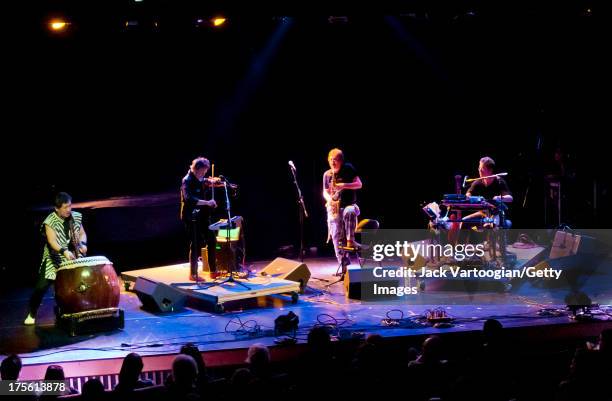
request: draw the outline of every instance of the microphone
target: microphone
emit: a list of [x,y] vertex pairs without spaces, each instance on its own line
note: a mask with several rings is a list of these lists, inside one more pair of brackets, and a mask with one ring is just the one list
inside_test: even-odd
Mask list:
[[232,184],[227,177],[223,176],[224,175],[220,175],[218,176],[221,181],[227,183],[228,187],[229,187],[232,189],[236,189],[238,188],[238,184]]
[[466,184],[467,176],[464,176],[463,183],[462,187],[465,188],[466,186]]
[[290,160],[288,163],[292,170],[296,171],[297,170],[293,162],[293,161]]

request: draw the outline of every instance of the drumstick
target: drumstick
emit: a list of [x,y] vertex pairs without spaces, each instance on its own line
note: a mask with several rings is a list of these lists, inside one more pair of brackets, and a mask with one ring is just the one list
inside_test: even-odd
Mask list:
[[463,181],[467,183],[471,182],[485,179],[490,178],[504,176],[508,175],[507,171],[503,173],[493,174],[493,175],[475,178],[467,179],[466,179]]

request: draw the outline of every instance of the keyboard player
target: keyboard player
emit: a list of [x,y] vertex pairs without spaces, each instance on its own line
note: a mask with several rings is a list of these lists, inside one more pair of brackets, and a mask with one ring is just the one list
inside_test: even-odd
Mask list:
[[[505,180],[500,176],[494,176],[495,172],[495,161],[490,157],[486,156],[480,159],[478,170],[480,179],[475,179],[466,193],[466,197],[475,196],[482,196],[488,201],[510,203],[514,200]],[[487,217],[484,211],[479,211],[464,217],[463,220],[468,220]]]

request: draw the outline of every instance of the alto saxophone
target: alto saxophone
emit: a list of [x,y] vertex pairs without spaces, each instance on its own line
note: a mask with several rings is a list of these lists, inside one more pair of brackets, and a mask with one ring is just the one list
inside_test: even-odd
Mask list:
[[336,175],[332,170],[332,174],[330,186],[330,199],[329,203],[330,213],[335,216],[339,214],[340,210],[340,194],[342,190],[336,190]]

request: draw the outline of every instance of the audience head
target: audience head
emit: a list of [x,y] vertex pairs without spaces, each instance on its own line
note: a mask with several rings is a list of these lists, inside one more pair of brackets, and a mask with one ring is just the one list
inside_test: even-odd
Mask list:
[[441,337],[434,335],[430,336],[424,341],[422,349],[421,361],[431,362],[440,361],[442,354],[442,349],[443,343]]
[[307,341],[309,348],[313,351],[325,351],[330,347],[331,343],[331,337],[329,333],[328,328],[324,326],[316,326],[310,330]]
[[193,358],[191,356],[180,354],[174,360],[172,366],[172,370],[173,380],[176,385],[180,387],[190,387],[194,385],[198,374],[197,365]]
[[143,364],[142,358],[139,354],[135,353],[130,353],[124,358],[121,369],[119,375],[119,382],[122,386],[131,385],[135,384],[138,381],[144,365]]
[[11,354],[5,358],[2,362],[0,366],[0,375],[2,380],[17,380],[22,367],[22,363],[20,357],[15,354]]
[[204,375],[206,370],[205,362],[200,351],[196,345],[192,343],[188,343],[183,345],[180,350],[180,354],[191,356],[197,364],[198,372],[199,375]]
[[44,380],[65,380],[65,375],[62,366],[58,365],[51,365],[47,367],[45,375]]
[[85,382],[82,388],[82,394],[81,398],[84,400],[101,400],[104,396],[104,390],[105,392],[104,386],[100,380],[96,378],[92,378]]
[[246,361],[249,364],[250,372],[257,376],[264,373],[268,370],[270,362],[270,354],[268,349],[265,345],[257,343],[253,345],[249,348]]

